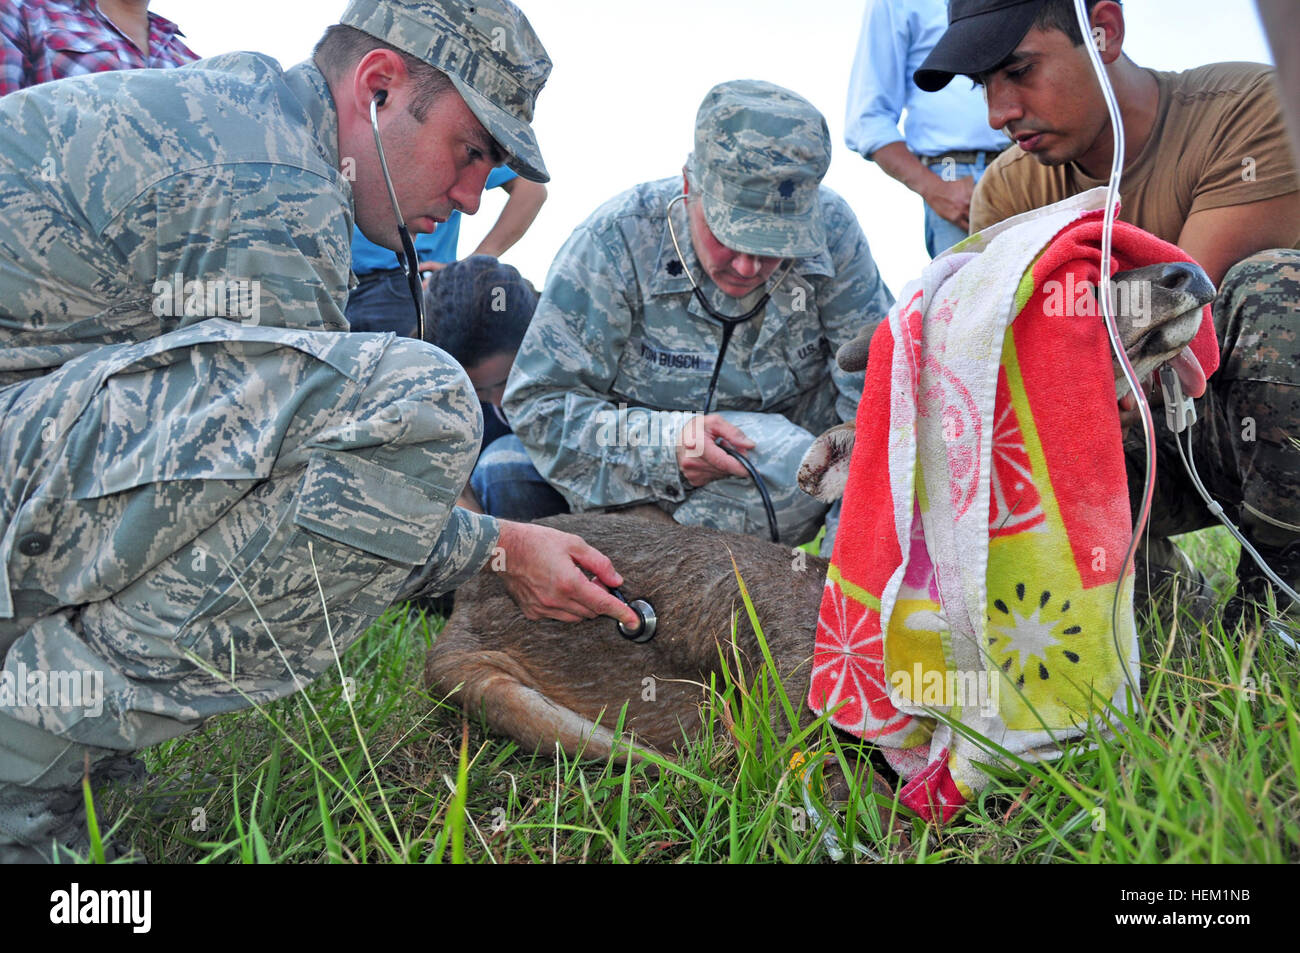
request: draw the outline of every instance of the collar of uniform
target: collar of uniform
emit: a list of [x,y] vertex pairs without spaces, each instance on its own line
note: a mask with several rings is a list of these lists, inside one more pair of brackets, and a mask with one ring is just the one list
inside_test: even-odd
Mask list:
[[[654,269],[649,285],[650,296],[690,292],[692,288],[686,269],[696,276],[696,280],[702,282],[702,291],[712,284],[700,267],[690,236],[690,229],[684,201],[673,206],[670,212],[682,253],[681,260],[676,253],[663,209],[679,192],[679,188],[666,190],[658,213],[661,232],[661,239]],[[671,181],[679,187],[680,178]]]
[[714,321],[691,291],[693,287],[685,269],[689,269],[712,307],[724,314],[745,312],[756,303],[763,292],[758,288],[742,299],[737,299],[723,292],[704,272],[696,255],[689,231],[689,223],[684,202],[678,202],[671,210],[673,223],[682,254],[678,256],[665,218],[660,218],[663,222],[659,255],[649,290],[651,298],[662,295],[686,295],[686,312],[699,319]]
[[312,138],[316,142],[319,154],[330,168],[336,170],[340,168],[338,115],[326,78],[310,59],[293,67],[282,74],[285,84],[300,103],[311,124]]
[[[692,284],[682,265],[689,269],[712,305],[725,313],[734,309],[736,299],[724,295],[703,271],[697,259],[690,236],[689,223],[684,201],[672,207],[673,223],[682,252],[680,260],[675,250],[666,220],[661,211],[662,231],[658,255],[648,290],[651,296],[692,292]],[[829,277],[833,275],[833,264],[828,250],[815,256],[797,259],[790,274],[803,277],[816,276]],[[673,191],[662,199],[665,205],[680,192]],[[673,179],[674,184],[680,185],[680,179]]]

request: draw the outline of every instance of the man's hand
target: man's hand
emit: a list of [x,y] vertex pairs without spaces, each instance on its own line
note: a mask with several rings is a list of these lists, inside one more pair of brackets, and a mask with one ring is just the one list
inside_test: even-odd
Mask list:
[[909,151],[904,141],[895,141],[879,148],[868,157],[886,173],[919,195],[943,218],[969,233],[970,205],[976,182],[970,177],[947,181]]
[[535,219],[547,196],[546,186],[517,176],[499,186],[509,196],[496,222],[474,251],[472,255],[486,255],[499,258],[522,238]]
[[[1135,394],[1130,390],[1119,401],[1119,417],[1122,437],[1126,437],[1133,426],[1140,426],[1141,414]],[[1147,402],[1151,406],[1154,418],[1156,410],[1163,406],[1163,400],[1156,374],[1152,374],[1143,383],[1143,389],[1147,396]]]
[[418,271],[422,274],[421,282],[423,290],[428,291],[433,273],[446,267],[447,263],[443,262],[427,261],[429,262],[421,262],[418,267]]
[[632,627],[639,623],[635,612],[600,585],[589,579],[583,570],[593,573],[598,581],[608,587],[621,586],[623,579],[613,568],[609,559],[578,536],[535,524],[500,521],[499,545],[505,553],[500,570],[507,591],[528,619],[549,618],[571,623],[605,614]]
[[743,477],[748,474],[743,466],[714,443],[716,437],[723,437],[738,451],[743,452],[754,448],[755,444],[738,428],[716,413],[692,417],[680,430],[676,452],[678,466],[687,482],[694,487],[699,487],[715,480],[732,476]]
[[949,181],[935,175],[932,180],[922,189],[921,194],[927,204],[941,217],[965,231],[969,232],[969,223],[970,205],[975,186],[975,178],[967,177]]

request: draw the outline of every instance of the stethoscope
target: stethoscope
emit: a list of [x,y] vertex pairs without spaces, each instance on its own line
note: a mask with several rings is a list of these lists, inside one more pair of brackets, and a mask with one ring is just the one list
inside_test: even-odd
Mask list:
[[404,253],[398,253],[399,265],[405,269],[409,288],[415,307],[417,322],[417,338],[425,341],[425,317],[423,299],[423,287],[419,276],[418,259],[412,239],[402,216],[383,150],[377,118],[377,108],[386,102],[387,90],[379,90],[371,100],[370,113],[375,143],[381,168],[397,223],[397,227]]
[[[713,308],[696,282],[682,254],[671,215],[673,205],[688,198],[684,192],[669,202],[666,213],[670,237],[679,261],[691,284],[694,296],[708,315],[722,325],[722,339],[710,381],[703,413],[707,414],[712,404],[720,370],[733,333],[737,326],[752,319],[763,311],[771,298],[772,290],[780,285],[793,267],[793,259],[787,261],[755,306],[742,315],[734,316],[725,315]],[[612,588],[611,592],[634,611],[638,619],[638,625],[629,627],[620,622],[616,624],[618,634],[635,643],[644,644],[653,639],[657,628],[657,617],[652,605],[646,600],[629,600],[619,588]],[[716,441],[719,447],[741,463],[753,480],[763,502],[772,542],[779,542],[776,517],[771,499],[761,475],[750,462],[719,436]]]
[[706,414],[710,411],[720,371],[732,336],[737,326],[750,320],[762,312],[770,300],[772,291],[782,283],[793,267],[794,259],[789,259],[777,274],[775,282],[771,282],[760,299],[749,311],[737,316],[725,315],[713,308],[695,280],[682,254],[672,219],[672,208],[677,202],[687,200],[687,194],[683,193],[670,200],[666,210],[666,216],[670,237],[679,261],[689,280],[696,299],[709,316],[722,325],[722,338],[717,359],[710,380],[705,404],[702,413]]
[[[377,118],[377,108],[386,102],[387,90],[379,90],[370,103],[370,115],[375,143],[381,168],[395,216],[404,254],[399,254],[400,263],[405,270],[417,317],[417,333],[420,340],[424,340],[425,321],[422,284],[419,277],[418,260],[410,234],[402,216],[383,150]],[[628,600],[619,588],[610,590],[623,602],[631,607],[638,619],[638,625],[629,627],[621,622],[616,623],[618,631],[623,637],[636,643],[646,643],[654,637],[657,625],[657,619],[652,606],[644,600]],[[757,314],[756,310],[747,317]]]
[[[710,412],[720,371],[732,336],[737,326],[750,320],[762,312],[768,304],[773,290],[780,286],[793,268],[794,259],[788,259],[777,274],[774,282],[770,281],[761,298],[750,310],[739,316],[725,315],[713,308],[695,280],[680,248],[672,218],[672,209],[676,202],[687,200],[687,193],[682,193],[671,200],[665,211],[670,237],[679,261],[690,282],[694,296],[708,316],[719,322],[722,329],[721,341],[709,384],[703,414]],[[764,481],[755,467],[720,436],[714,443],[743,465],[754,482],[763,504],[772,542],[779,543],[779,536],[774,508]]]

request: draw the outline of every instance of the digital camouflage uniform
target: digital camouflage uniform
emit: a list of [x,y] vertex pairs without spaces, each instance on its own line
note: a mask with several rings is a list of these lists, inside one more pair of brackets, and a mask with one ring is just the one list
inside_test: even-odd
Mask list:
[[[693,490],[680,474],[674,449],[687,412],[702,412],[723,329],[694,298],[685,264],[715,309],[726,315],[743,314],[760,300],[762,288],[743,299],[731,298],[713,284],[696,260],[683,201],[671,208],[682,259],[675,252],[666,221],[670,201],[682,191],[680,177],[639,185],[606,203],[575,231],[556,258],[510,377],[502,407],[539,471],[577,511],[655,501],[683,522],[766,536],[769,527],[751,479],[727,478]],[[805,247],[763,311],[737,327],[728,348],[712,406],[758,444],[748,455],[768,482],[784,541],[801,541],[816,533],[826,509],[794,485],[799,462],[814,436],[855,414],[864,376],[840,371],[832,356],[840,345],[885,316],[893,299],[880,277],[859,224],[843,199],[818,184],[825,167],[781,194],[787,175],[772,157],[816,153],[826,129],[820,115],[801,99],[786,111],[787,102],[768,93],[734,138],[753,137],[747,148],[712,129],[697,137],[692,163],[693,189],[718,188],[704,170],[726,164],[731,181],[748,180],[775,212],[776,234],[747,235],[742,211],[730,222],[705,215],[719,242],[743,251]]]
[[[63,790],[80,779],[86,754],[92,763],[182,734],[214,714],[280,698],[312,681],[393,601],[454,588],[483,565],[497,542],[497,522],[453,507],[477,454],[482,415],[465,371],[434,346],[385,334],[343,334],[353,216],[350,184],[340,171],[337,117],[325,78],[311,62],[284,72],[266,56],[232,53],[180,70],[105,74],[44,85],[0,99],[0,553],[0,658],[10,678],[35,671],[95,671],[104,677],[103,714],[47,702],[0,706],[0,859],[14,839],[48,851],[50,833],[30,792]],[[384,37],[433,63],[430,23],[457,3],[402,3],[411,20],[394,26],[388,4],[357,0],[343,22],[390,21]],[[477,4],[481,46],[490,42],[494,24],[524,31],[522,76],[539,90],[550,63],[515,8],[486,0]],[[521,169],[544,178],[541,161],[516,137]],[[247,292],[205,298],[198,279]],[[504,70],[480,82],[507,85]]]
[[[1221,350],[1219,370],[1208,379],[1206,395],[1197,401],[1198,422],[1191,428],[1194,464],[1208,491],[1285,582],[1295,589],[1300,583],[1300,421],[1300,249],[1273,249],[1250,256],[1230,269],[1222,281],[1212,309]],[[1219,524],[1195,489],[1179,455],[1177,444],[1157,410],[1157,482],[1149,531],[1155,548],[1168,536]],[[1229,607],[1229,622],[1235,621],[1245,599],[1264,602],[1266,577],[1244,551],[1238,566],[1239,592]],[[1139,427],[1125,439],[1133,510],[1140,502],[1145,455]],[[1278,593],[1278,607],[1285,609],[1289,601]]]

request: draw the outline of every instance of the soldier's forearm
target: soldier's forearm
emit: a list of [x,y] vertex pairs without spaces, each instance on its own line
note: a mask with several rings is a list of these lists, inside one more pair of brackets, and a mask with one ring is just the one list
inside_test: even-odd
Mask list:
[[511,193],[497,221],[472,254],[499,257],[519,241],[534,221],[548,195],[544,185],[516,178],[506,188]]
[[903,141],[898,141],[877,149],[870,157],[887,174],[924,198],[931,187],[942,180],[909,151]]

